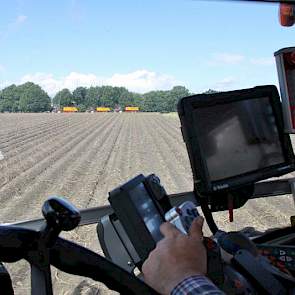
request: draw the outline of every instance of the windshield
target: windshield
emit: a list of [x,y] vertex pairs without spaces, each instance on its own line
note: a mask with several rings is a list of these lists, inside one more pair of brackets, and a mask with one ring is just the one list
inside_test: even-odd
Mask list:
[[[108,192],[140,173],[158,175],[169,194],[193,190],[193,180],[189,160],[180,130],[180,124],[176,111],[176,104],[179,98],[197,93],[238,89],[267,84],[278,84],[277,75],[273,53],[280,48],[294,46],[295,27],[287,28],[278,25],[278,5],[270,4],[168,0],[138,1],[80,1],[76,0],[56,1],[29,1],[15,0],[1,3],[0,37],[0,222],[12,222],[41,217],[41,205],[51,195],[64,196],[80,209],[107,204]],[[226,229],[239,229],[249,225],[263,231],[269,227],[287,225],[293,212],[291,196],[278,199],[274,198],[254,200],[235,212],[235,222],[229,225],[226,212],[215,214],[217,224]],[[53,278],[57,294],[95,294],[98,285],[85,279],[67,276],[54,269]],[[89,226],[71,232],[66,236],[101,253],[94,228]],[[11,268],[16,294],[29,294],[28,268],[22,262]],[[100,294],[110,294],[103,287],[99,286]]]

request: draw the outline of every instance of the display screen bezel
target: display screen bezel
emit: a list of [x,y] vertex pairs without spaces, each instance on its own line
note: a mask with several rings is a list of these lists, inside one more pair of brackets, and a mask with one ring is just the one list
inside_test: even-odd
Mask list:
[[[289,135],[284,133],[281,105],[279,95],[275,86],[262,86],[249,89],[218,93],[196,95],[184,98],[178,103],[178,110],[181,122],[183,135],[188,151],[194,178],[195,183],[195,187],[203,193],[211,193],[226,190],[230,190],[271,177],[283,175],[294,170],[294,155]],[[220,104],[226,104],[246,100],[263,98],[268,97],[272,108],[283,153],[284,162],[279,164],[272,165],[261,169],[248,172],[218,180],[212,181],[209,176],[209,172],[205,158],[198,136],[198,125],[195,119],[194,111],[200,108],[214,106]]]

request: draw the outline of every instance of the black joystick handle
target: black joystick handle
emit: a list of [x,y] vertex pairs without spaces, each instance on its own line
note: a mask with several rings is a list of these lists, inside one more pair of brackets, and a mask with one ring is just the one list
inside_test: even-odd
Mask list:
[[44,294],[53,295],[50,265],[50,249],[55,243],[61,231],[69,231],[77,227],[81,219],[80,211],[65,199],[57,196],[52,196],[42,205],[42,213],[46,221],[44,223],[39,233],[40,235],[34,249],[28,253],[27,259],[31,265],[31,282],[32,290],[38,290],[31,294]]
[[69,231],[77,227],[81,219],[80,213],[78,209],[68,201],[62,197],[52,196],[44,203],[42,209],[42,213],[46,221],[45,225],[41,232],[42,232],[42,237],[47,247],[52,246],[55,242],[58,236],[61,231]]
[[68,201],[62,197],[52,196],[45,202],[42,208],[42,213],[47,222],[48,226],[58,229],[61,231],[69,231],[77,227],[81,219],[80,213],[78,209]]

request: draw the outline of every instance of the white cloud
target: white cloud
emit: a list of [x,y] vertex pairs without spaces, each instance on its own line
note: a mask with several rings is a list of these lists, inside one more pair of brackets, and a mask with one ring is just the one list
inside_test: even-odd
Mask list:
[[109,85],[114,86],[121,86],[125,87],[131,91],[142,93],[153,90],[163,90],[170,89],[177,84],[183,84],[171,76],[150,71],[142,69],[144,70],[138,70],[130,73],[122,74],[117,73],[109,77],[100,77],[94,74],[87,74],[72,72],[66,76],[62,77],[56,77],[52,74],[44,73],[27,74],[21,78],[18,84],[21,84],[30,81],[40,85],[50,96],[56,95],[54,94],[65,87],[71,90],[71,91],[80,86],[88,87],[93,86]]
[[5,67],[1,64],[0,65],[0,73],[1,73],[5,71]]
[[265,58],[252,58],[250,59],[250,63],[254,65],[260,65],[264,66],[269,65],[273,65],[275,64],[275,60],[274,57],[269,57]]
[[137,70],[137,71],[125,74],[115,74],[110,78],[105,80],[105,83],[114,86],[124,86],[129,89],[133,91],[140,92],[146,92],[152,90],[156,90],[158,89],[165,90],[169,89],[177,84],[182,84],[181,82],[177,81],[174,77],[167,75],[149,71],[144,69],[142,70]]
[[245,56],[239,54],[227,53],[216,53],[218,54],[214,54],[212,58],[209,62],[210,65],[225,65],[232,64],[230,65],[238,64],[245,60]]
[[43,73],[27,74],[21,78],[18,84],[22,84],[29,81],[37,84],[41,86],[49,95],[53,95],[60,90],[64,88],[67,88],[73,91],[76,87],[81,86],[89,87],[91,86],[102,85],[103,80],[97,76],[93,74],[84,74],[75,72],[71,72],[70,74],[64,77],[54,77],[54,74]]
[[236,84],[237,80],[233,77],[225,77],[225,78],[215,83],[211,88],[212,89],[222,91],[224,91],[232,89],[235,84]]

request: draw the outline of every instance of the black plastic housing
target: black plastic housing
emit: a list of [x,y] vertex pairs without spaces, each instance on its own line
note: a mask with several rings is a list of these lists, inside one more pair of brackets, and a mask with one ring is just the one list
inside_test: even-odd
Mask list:
[[[187,148],[193,175],[195,188],[203,195],[215,194],[221,191],[230,191],[258,181],[272,177],[284,175],[294,170],[294,156],[289,134],[284,133],[283,121],[281,104],[279,94],[277,88],[271,84],[266,86],[260,86],[248,89],[208,94],[203,94],[195,95],[183,98],[178,102],[178,112],[181,123],[181,130]],[[198,138],[198,128],[194,119],[194,110],[204,107],[214,106],[218,104],[225,104],[245,100],[261,98],[269,98],[275,120],[276,125],[281,146],[283,152],[284,162],[261,169],[214,181],[210,180],[208,170],[203,151]]]
[[[162,237],[155,239],[149,230],[140,212],[140,210],[134,202],[135,195],[131,196],[131,191],[140,186],[141,184],[141,189],[145,189],[147,198],[151,202],[146,210],[149,210],[153,203],[155,209],[154,212],[160,223],[165,222],[164,215],[165,211],[171,208],[166,192],[160,184],[158,179],[155,175],[151,175],[145,178],[142,174],[137,176],[121,186],[115,189],[109,193],[109,201],[117,217],[121,223],[137,253],[142,263],[148,256],[151,251],[155,248],[156,244]],[[140,197],[140,195],[136,195],[136,197]]]

